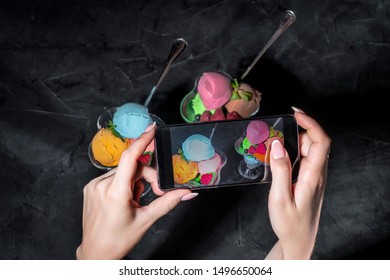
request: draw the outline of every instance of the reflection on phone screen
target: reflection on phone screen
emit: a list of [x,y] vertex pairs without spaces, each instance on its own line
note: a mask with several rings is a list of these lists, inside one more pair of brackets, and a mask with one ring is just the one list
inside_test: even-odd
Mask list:
[[277,138],[284,145],[284,122],[282,117],[275,118],[257,119],[237,121],[233,123],[229,122],[204,123],[195,125],[170,127],[170,142],[171,160],[171,170],[175,187],[201,187],[250,183],[271,181],[271,173],[269,168],[271,143]]

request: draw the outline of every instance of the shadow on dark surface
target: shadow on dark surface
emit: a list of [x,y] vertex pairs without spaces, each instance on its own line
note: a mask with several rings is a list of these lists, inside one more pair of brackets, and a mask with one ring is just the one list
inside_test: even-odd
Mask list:
[[157,115],[161,117],[165,124],[177,124],[185,122],[181,116],[179,110],[181,101],[185,95],[188,90],[187,84],[183,83],[176,86],[169,92],[162,90],[156,93],[150,104],[149,112]]
[[264,57],[256,64],[248,75],[244,80],[262,93],[262,99],[260,105],[259,115],[274,115],[292,113],[291,107],[301,103],[305,95],[304,88],[300,80],[281,65],[271,60]]
[[388,238],[367,248],[359,250],[355,253],[351,255],[345,257],[345,259],[350,260],[390,260],[390,238]]

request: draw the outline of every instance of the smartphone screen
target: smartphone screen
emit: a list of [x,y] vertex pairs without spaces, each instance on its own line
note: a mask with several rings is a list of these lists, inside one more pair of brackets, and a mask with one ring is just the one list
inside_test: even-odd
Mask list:
[[273,141],[277,139],[284,145],[290,157],[293,173],[293,183],[298,173],[299,157],[298,128],[294,115],[280,115],[276,116],[261,117],[246,119],[196,123],[189,124],[167,125],[158,127],[156,134],[156,150],[155,154],[160,187],[163,191],[167,191],[178,188],[203,189],[230,186],[267,183],[272,182],[272,175],[270,169],[270,148]]

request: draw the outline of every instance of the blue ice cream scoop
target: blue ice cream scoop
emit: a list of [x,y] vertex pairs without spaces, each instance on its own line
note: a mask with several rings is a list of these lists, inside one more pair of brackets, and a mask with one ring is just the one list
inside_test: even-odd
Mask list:
[[129,138],[138,138],[153,121],[149,113],[147,108],[142,105],[135,103],[127,103],[117,108],[117,110],[114,114],[113,118],[113,122],[115,129],[122,137]]
[[187,160],[194,161],[198,161],[207,160],[211,158],[215,155],[215,150],[211,143],[210,139],[200,134],[194,134],[190,136],[183,142],[182,146],[182,150],[184,155]]
[[244,155],[244,160],[247,165],[249,168],[253,168],[257,167],[261,165],[261,162],[254,157],[255,156],[249,155]]

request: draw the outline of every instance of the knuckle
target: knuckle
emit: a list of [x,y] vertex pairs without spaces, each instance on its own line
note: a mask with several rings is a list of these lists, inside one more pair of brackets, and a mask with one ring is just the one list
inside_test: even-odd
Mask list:
[[176,205],[172,203],[169,203],[168,206],[168,212],[172,211],[175,207]]
[[131,156],[132,152],[131,153],[131,148],[127,148],[129,149],[124,150],[122,153],[121,157],[123,158],[127,158]]
[[284,164],[279,164],[274,168],[273,173],[278,174],[278,176],[286,176],[290,174],[291,170],[290,166],[286,163],[282,163]]
[[285,165],[280,166],[279,168],[279,172],[283,174],[289,174],[291,169],[288,165],[285,164]]
[[96,183],[96,188],[100,189],[104,187],[106,185],[104,181],[103,180]]
[[136,147],[134,147],[134,143],[130,146],[131,147],[122,152],[121,158],[127,160],[125,161],[130,160],[136,160],[137,158],[137,154]]
[[323,143],[323,146],[328,149],[330,148],[332,140],[331,139],[328,135],[324,135],[321,140],[321,143]]
[[83,192],[84,197],[87,193],[89,191],[87,190],[91,187],[90,186],[88,183],[85,187],[84,185]]
[[269,196],[269,204],[272,205],[277,205],[279,209],[280,208],[287,207],[287,204],[288,206],[290,202],[286,197],[286,196],[278,194],[273,193],[273,194]]

